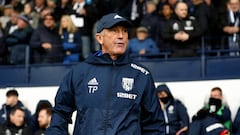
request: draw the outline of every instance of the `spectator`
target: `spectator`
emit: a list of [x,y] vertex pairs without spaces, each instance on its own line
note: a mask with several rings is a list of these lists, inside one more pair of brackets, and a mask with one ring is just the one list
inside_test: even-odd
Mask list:
[[17,26],[18,28],[13,32],[7,36],[5,38],[5,44],[7,45],[10,52],[10,56],[9,63],[12,64],[25,64],[26,58],[26,53],[28,53],[25,48],[29,46],[29,39],[31,38],[33,31],[33,29],[29,23],[29,18],[25,15],[20,15],[18,18],[17,22]]
[[38,116],[38,121],[40,129],[35,132],[34,135],[41,135],[45,134],[46,129],[50,126],[50,123],[52,115],[52,109],[50,108],[43,108],[39,111]]
[[191,123],[190,124],[189,131],[189,135],[229,135],[230,133],[230,132],[227,128],[226,129],[222,123],[221,123],[214,117],[210,114],[204,110],[200,110],[193,118]]
[[160,85],[156,88],[158,97],[160,102],[161,108],[163,110],[164,114],[165,123],[166,135],[187,135],[189,127],[189,114],[188,116],[187,110],[185,106],[180,100],[176,99],[175,99],[170,90],[166,84],[161,84],[163,85]]
[[56,1],[58,0],[47,0],[47,7],[49,7],[53,9],[57,8],[56,7]]
[[25,119],[27,123],[28,123],[30,119],[31,113],[26,107],[25,108],[23,104],[18,98],[18,92],[14,89],[10,89],[12,90],[7,91],[6,96],[6,103],[2,105],[2,107],[0,111],[0,124],[4,123],[5,121],[9,120],[9,116],[11,111],[16,107],[19,107],[24,108],[25,114]]
[[90,4],[88,3],[84,0],[76,0],[73,6],[74,15],[78,18],[82,18],[83,20],[83,26],[78,26],[80,30],[81,34],[82,44],[82,54],[85,59],[92,51],[93,46],[92,43],[93,39],[92,38],[93,32],[92,34],[94,25],[97,20],[97,10],[90,2]]
[[159,52],[155,41],[148,37],[148,29],[146,27],[142,26],[139,26],[136,31],[136,36],[138,37],[130,39],[128,45],[128,50],[131,56],[133,56],[133,58],[143,58],[141,57],[142,55],[144,59],[148,57],[144,55],[151,54],[157,54]]
[[175,16],[171,20],[166,23],[165,28],[162,32],[163,39],[170,43],[170,45],[172,52],[172,57],[190,57],[197,56],[197,50],[199,47],[201,33],[200,32],[200,27],[194,17],[188,16],[188,7],[186,3],[184,2],[178,2],[175,9]]
[[236,114],[233,122],[232,129],[234,135],[240,135],[240,107],[239,107]]
[[13,12],[13,8],[12,5],[5,5],[3,8],[3,14],[0,18],[0,23],[2,24],[2,28],[5,28],[8,21],[10,21],[12,12]]
[[[211,91],[209,100],[208,100],[207,104],[205,104],[203,108],[202,108],[198,111],[200,114],[200,119],[202,115],[202,113],[204,117],[206,113],[207,114],[211,115],[212,119],[217,119],[213,121],[216,121],[222,124],[226,129],[231,130],[232,121],[231,120],[231,112],[229,108],[226,103],[223,102],[223,96],[222,89],[219,87],[213,87]],[[199,117],[198,114],[197,117]]]
[[73,134],[83,134],[90,135],[94,134],[117,135],[133,134],[140,135],[164,135],[163,118],[162,112],[158,103],[154,85],[150,72],[146,69],[136,63],[132,63],[126,52],[128,40],[128,29],[130,22],[116,13],[112,13],[104,16],[100,20],[97,29],[96,38],[100,45],[102,50],[96,53],[91,55],[83,62],[75,68],[70,71],[63,80],[56,95],[54,108],[50,126],[46,131],[46,135],[61,134],[67,135],[68,125],[71,121],[72,113],[76,110],[78,115],[76,116],[75,127]]
[[[224,37],[222,37],[226,40],[224,42],[227,46],[223,48],[234,49],[239,49],[239,44],[240,40],[239,36],[240,22],[239,24],[240,16],[240,4],[239,0],[228,0],[227,6],[228,8],[227,13],[226,11],[225,15],[221,16],[221,18],[220,22],[221,28],[224,34]],[[239,56],[239,52],[230,52],[229,55],[232,56]]]
[[161,52],[162,51],[166,51],[164,52],[168,51],[166,52],[170,51],[170,42],[165,40],[163,40],[163,38],[162,34],[164,29],[165,29],[167,21],[168,23],[172,17],[173,13],[173,11],[170,5],[166,3],[164,5],[163,3],[162,9],[160,11],[159,27],[157,34],[158,33],[160,34],[157,36],[160,36],[156,39],[158,39],[157,44],[158,42],[158,46]]
[[[158,30],[160,25],[159,24],[159,13],[158,15],[156,4],[152,1],[147,1],[146,6],[146,11],[147,11],[145,15],[143,17],[141,21],[141,25],[147,27],[147,28],[149,32],[149,37],[157,43],[158,46],[158,38],[160,33],[157,32],[159,32]],[[149,21],[150,20],[152,21]]]
[[52,107],[52,104],[47,100],[40,100],[37,105],[36,108],[36,109],[35,113],[31,116],[31,120],[29,125],[31,128],[33,133],[35,133],[38,129],[39,131],[40,127],[38,121],[38,115],[40,111],[40,110],[45,109],[50,109],[51,111]]
[[38,25],[39,21],[39,14],[34,11],[33,9],[33,5],[29,2],[30,3],[26,3],[24,6],[24,9],[22,13],[20,14],[24,14],[30,19],[29,21],[30,25],[34,28],[32,29],[36,29]]
[[5,33],[4,31],[4,36],[8,36],[6,35],[10,34],[17,29],[17,23],[19,15],[19,12],[15,10],[14,9],[11,13],[11,18],[7,23],[4,29]]
[[77,62],[79,62],[81,58],[81,47],[82,45],[81,34],[77,27],[73,24],[71,17],[68,15],[63,15],[60,22],[60,26],[59,33],[62,39],[63,46],[65,55],[64,58],[63,63],[66,64]]
[[40,13],[46,6],[46,0],[34,0],[33,6],[34,4],[34,10],[36,13]]
[[216,49],[216,44],[218,44],[219,45],[221,43],[216,43],[219,41],[216,33],[220,33],[218,26],[218,21],[217,23],[218,16],[217,12],[213,9],[211,5],[209,5],[203,0],[192,0],[192,1],[194,5],[194,9],[193,16],[195,16],[197,21],[199,22],[199,23],[201,34],[204,38],[204,44],[206,49]]
[[51,13],[46,15],[45,14],[43,24],[40,24],[33,34],[30,41],[30,44],[32,48],[33,54],[33,63],[59,63],[63,61],[63,51],[61,38],[59,34],[58,33],[58,28],[56,20],[54,13]]
[[69,15],[73,12],[72,9],[72,0],[57,0],[56,3],[56,5],[55,12],[58,13],[57,16],[58,20],[60,20],[61,16],[65,15]]
[[26,124],[24,120],[25,114],[24,109],[20,107],[16,107],[12,109],[10,113],[9,120],[5,121],[0,127],[0,134],[3,135],[31,135],[32,133],[31,134],[31,129],[28,127],[27,122]]

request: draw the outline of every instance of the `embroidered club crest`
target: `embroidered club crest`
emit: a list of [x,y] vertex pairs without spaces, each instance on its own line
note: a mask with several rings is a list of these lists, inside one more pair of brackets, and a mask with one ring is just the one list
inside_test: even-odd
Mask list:
[[125,91],[131,91],[133,87],[134,81],[134,79],[132,78],[122,78],[122,86]]

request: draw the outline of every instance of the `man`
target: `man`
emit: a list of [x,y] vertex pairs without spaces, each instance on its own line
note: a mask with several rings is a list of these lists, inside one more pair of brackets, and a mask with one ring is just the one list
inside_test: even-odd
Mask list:
[[226,132],[226,130],[230,131],[231,129],[232,122],[231,119],[231,112],[228,106],[222,102],[223,98],[223,96],[222,91],[220,87],[213,87],[211,91],[209,100],[207,104],[201,109],[197,112],[197,114],[193,116],[193,121],[190,126],[190,130],[191,129],[189,132],[193,134],[197,131],[205,132],[205,134],[214,134],[214,135],[218,133],[219,134],[223,132]]
[[8,91],[7,90],[6,97],[6,103],[2,105],[2,107],[0,111],[0,124],[4,123],[5,121],[9,120],[9,116],[11,111],[16,107],[19,107],[24,108],[25,114],[25,119],[28,121],[26,121],[27,123],[30,119],[31,113],[26,107],[25,108],[22,102],[18,99],[18,94],[17,90],[13,89],[12,89]]
[[43,135],[48,127],[49,127],[51,119],[52,113],[52,109],[50,108],[44,108],[40,110],[38,114],[38,121],[40,129],[35,132],[34,135]]
[[[239,31],[240,27],[240,1],[238,0],[228,0],[227,4],[226,5],[228,8],[226,12],[220,18],[220,27],[223,33],[223,37],[222,38],[224,41],[225,48],[234,50],[235,49],[239,49],[239,39],[240,33],[239,35],[240,29]],[[230,56],[239,56],[239,52],[237,51],[234,52],[234,51],[229,53]]]
[[10,64],[24,64],[26,60],[25,56],[27,52],[26,51],[26,47],[29,46],[29,40],[31,37],[33,32],[33,28],[31,26],[29,22],[29,20],[28,16],[24,15],[19,15],[21,16],[18,16],[17,24],[18,28],[13,32],[7,36],[6,35],[5,42],[8,47],[10,51]]
[[174,98],[170,90],[166,84],[161,84],[163,85],[160,85],[156,88],[158,97],[160,102],[161,107],[164,113],[165,125],[166,131],[166,135],[186,135],[189,127],[189,116],[187,110],[187,109],[183,103],[179,100]]
[[197,22],[194,17],[190,16],[188,16],[188,7],[186,3],[184,2],[179,2],[176,4],[175,11],[175,16],[167,22],[166,23],[165,27],[162,32],[163,40],[170,43],[170,45],[172,52],[172,57],[190,57],[197,56],[197,51],[196,51],[199,47],[200,39],[200,35],[201,33],[200,28]]
[[71,118],[73,111],[77,110],[77,115],[75,123],[74,135],[155,135],[160,135],[164,134],[164,125],[163,115],[158,102],[154,89],[155,89],[153,80],[149,71],[144,67],[138,64],[131,62],[126,52],[128,41],[128,28],[131,24],[126,19],[114,13],[112,13],[102,17],[97,27],[96,39],[101,46],[102,50],[90,56],[84,61],[70,71],[61,84],[57,93],[55,100],[55,106],[53,110],[53,114],[50,126],[46,131],[46,135],[67,135],[68,123],[71,123]]
[[46,14],[43,19],[43,24],[39,25],[35,31],[34,31],[32,36],[30,40],[31,50],[32,48],[33,57],[32,59],[33,63],[59,63],[63,61],[63,51],[61,38],[59,34],[58,33],[58,27],[56,17],[54,13],[55,12],[51,12]]
[[3,135],[31,135],[32,131],[31,130],[27,125],[24,120],[25,114],[24,109],[20,107],[16,107],[11,111],[10,115],[10,119],[3,123],[4,124],[0,126],[0,134]]

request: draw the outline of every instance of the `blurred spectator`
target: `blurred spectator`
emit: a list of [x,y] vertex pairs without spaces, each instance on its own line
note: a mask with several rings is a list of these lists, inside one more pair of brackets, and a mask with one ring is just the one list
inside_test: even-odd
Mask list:
[[15,10],[14,9],[11,13],[11,18],[7,23],[4,29],[5,33],[4,31],[4,36],[8,36],[6,35],[10,34],[17,29],[17,22],[19,14],[20,13]]
[[26,107],[25,108],[23,104],[18,98],[18,94],[17,90],[14,89],[10,89],[12,90],[7,91],[6,96],[6,103],[3,104],[1,109],[0,112],[0,124],[4,123],[5,121],[9,120],[9,116],[11,111],[16,107],[19,107],[24,108],[25,115],[25,119],[27,123],[28,123],[30,119],[31,113]]
[[[189,118],[186,107],[185,106],[180,100],[176,99],[175,99],[170,90],[166,84],[161,84],[163,85],[160,85],[156,88],[158,97],[160,102],[161,107],[164,113],[165,125],[166,135],[187,135],[189,126]],[[192,133],[191,135],[193,135]]]
[[222,123],[221,123],[214,117],[210,114],[204,110],[200,110],[193,118],[192,122],[190,124],[189,131],[189,135],[230,135],[230,131],[226,128],[224,127]]
[[5,5],[3,8],[3,14],[0,18],[0,23],[1,23],[3,28],[5,28],[8,21],[10,21],[12,12],[13,12],[13,8],[12,5]]
[[3,135],[31,135],[32,133],[31,129],[30,128],[24,120],[25,114],[24,109],[20,107],[16,107],[12,109],[10,113],[9,120],[5,121],[0,127],[0,134]]
[[[225,38],[224,45],[228,45],[227,46],[223,48],[234,49],[239,49],[239,44],[240,40],[239,35],[240,22],[239,24],[240,16],[240,4],[239,0],[229,0],[227,4],[228,9],[226,13],[222,16],[221,15],[220,25],[221,23],[221,28],[224,34],[224,38],[223,36],[224,40]],[[230,52],[229,56],[239,56],[239,52]]]
[[[49,7],[45,7],[40,13],[39,16],[39,20],[37,28],[39,25],[42,25],[44,21],[44,17],[48,14],[50,14],[54,12],[54,9],[53,9]],[[56,14],[53,16],[56,16],[56,20],[59,20],[58,19]],[[57,22],[59,21],[55,21]]]
[[34,10],[36,13],[40,13],[46,6],[46,0],[34,0],[33,4],[34,6]]
[[93,45],[93,43],[92,45],[93,39],[92,40],[93,31],[93,27],[95,23],[97,20],[97,8],[96,10],[92,3],[87,3],[87,1],[83,0],[76,0],[73,6],[74,15],[78,18],[82,18],[83,20],[83,26],[78,26],[80,30],[81,34],[82,44],[82,54],[85,59],[92,51]]
[[31,38],[33,31],[33,29],[29,23],[29,18],[25,15],[21,15],[18,17],[17,26],[18,28],[13,32],[7,36],[5,38],[5,43],[9,50],[10,54],[9,59],[9,63],[12,64],[24,64],[26,59],[25,57],[27,52],[25,48],[29,46],[29,39]]
[[120,12],[121,15],[125,17],[132,22],[133,26],[130,30],[129,32],[130,34],[129,36],[130,38],[135,37],[136,28],[140,26],[141,25],[141,21],[144,15],[146,14],[147,10],[146,4],[147,0],[129,0],[127,4]]
[[27,3],[24,5],[24,9],[22,13],[20,14],[23,14],[27,16],[30,20],[29,21],[30,25],[34,28],[32,29],[36,29],[38,25],[39,21],[39,14],[34,11],[33,9],[33,5],[31,3]]
[[163,35],[162,37],[163,29],[165,29],[166,24],[171,18],[173,14],[173,10],[171,8],[169,4],[165,3],[164,5],[163,3],[162,10],[160,10],[159,15],[160,13],[159,26],[157,34],[158,32],[159,34],[157,39],[158,39],[157,43],[158,41],[158,46],[161,52],[162,51],[170,51],[170,42],[165,40],[163,40]]
[[178,2],[175,9],[175,16],[170,20],[166,23],[165,27],[162,32],[163,39],[170,43],[170,45],[172,52],[172,57],[190,57],[197,56],[197,50],[199,47],[201,33],[200,32],[200,28],[197,22],[194,17],[190,16],[188,16],[188,7],[186,3],[184,2]]
[[62,42],[64,50],[64,58],[63,63],[66,64],[77,62],[79,62],[82,56],[81,53],[82,40],[81,39],[81,34],[78,29],[73,23],[71,17],[68,15],[63,15],[61,19],[60,24],[59,33],[62,39]]
[[[145,15],[143,17],[141,21],[141,25],[147,27],[147,28],[149,31],[149,37],[157,43],[158,46],[158,38],[160,33],[157,32],[159,32],[158,30],[160,25],[159,24],[159,15],[157,11],[157,8],[155,3],[151,1],[147,1],[146,6],[146,11],[147,11]],[[152,21],[149,21],[150,20]]]
[[219,39],[220,38],[216,36],[219,35],[220,32],[218,26],[218,16],[217,11],[211,6],[213,5],[209,5],[203,0],[192,0],[194,7],[193,15],[197,18],[196,19],[199,23],[201,34],[204,38],[204,42],[203,40],[206,49],[214,49],[218,48],[216,46],[220,45]]
[[21,0],[10,0],[11,2],[9,3],[13,6],[14,10],[18,11],[20,13],[22,10],[23,12],[23,4],[19,1]]
[[128,45],[128,50],[131,56],[133,56],[133,58],[140,58],[140,59],[144,58],[144,59],[148,57],[143,55],[152,54],[157,54],[159,52],[156,44],[152,39],[148,37],[148,29],[146,27],[142,26],[141,26],[137,28],[136,33],[136,38],[133,38],[129,40]]
[[0,25],[0,65],[5,64],[9,63],[8,62],[7,60],[7,56],[8,52],[7,54],[7,48],[5,44],[4,43],[4,37],[5,39],[4,34],[4,30],[2,26],[1,27],[1,22]]
[[72,0],[58,0],[56,1],[56,5],[55,12],[57,13],[57,17],[59,21],[61,17],[61,16],[66,15],[70,15],[72,12]]
[[231,118],[231,112],[229,108],[226,103],[227,102],[223,102],[223,94],[221,88],[217,87],[213,87],[211,91],[209,100],[207,102],[204,106],[204,107],[200,109],[195,117],[200,118],[198,117],[202,118],[202,116],[205,117],[207,113],[207,116],[209,116],[209,115],[215,119],[217,119],[213,121],[218,121],[218,123],[222,123],[224,127],[228,129],[229,131],[231,128],[232,123]]
[[34,32],[31,38],[30,43],[32,50],[33,54],[33,63],[59,63],[63,61],[63,51],[61,38],[59,34],[58,33],[58,28],[55,15],[53,14],[55,13],[52,13],[45,15],[44,19],[43,24],[40,24],[36,30]]
[[52,109],[50,108],[44,108],[40,110],[38,114],[38,121],[40,129],[35,132],[34,135],[41,135],[45,134],[46,129],[50,126],[50,123],[52,115]]
[[31,128],[33,133],[34,133],[38,130],[42,128],[40,128],[41,126],[41,124],[40,126],[38,120],[39,112],[44,109],[50,109],[51,111],[52,107],[52,104],[47,100],[40,100],[37,105],[36,108],[36,109],[35,113],[31,116],[31,120],[29,125],[30,125]]
[[49,7],[53,9],[57,8],[56,7],[56,1],[58,0],[47,0],[47,7]]
[[236,114],[233,122],[232,129],[234,135],[240,135],[240,107],[239,107]]

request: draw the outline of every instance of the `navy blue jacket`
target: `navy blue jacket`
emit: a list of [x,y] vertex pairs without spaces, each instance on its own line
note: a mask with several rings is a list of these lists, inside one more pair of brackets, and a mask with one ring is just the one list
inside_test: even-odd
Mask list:
[[194,121],[190,124],[189,132],[189,135],[221,135],[219,134],[225,130],[227,130],[222,123],[219,122],[216,118],[209,115],[203,118],[199,119],[192,120]]
[[128,57],[124,55],[120,57],[115,61],[111,60],[108,54],[95,56],[91,55],[83,62],[71,70],[63,80],[60,86],[55,99],[55,106],[53,110],[53,114],[50,126],[47,130],[46,135],[67,135],[68,123],[71,123],[71,118],[73,111],[77,111],[76,121],[75,122],[74,135],[165,135],[163,124],[164,124],[163,115],[160,108],[155,91],[154,83],[150,73],[145,67],[131,62]]
[[232,125],[233,131],[233,133],[237,134],[235,135],[240,135],[240,107],[239,107],[233,122],[233,127]]
[[5,104],[3,104],[1,109],[0,112],[0,125],[7,121],[8,119],[9,121],[10,112],[16,107],[20,107],[24,108],[25,114],[25,120],[27,123],[27,125],[30,121],[31,113],[29,109],[25,107],[24,106],[22,102],[20,101],[18,101],[16,105],[11,107],[12,106],[8,106]]
[[183,103],[179,100],[175,99],[174,98],[170,90],[167,85],[164,84],[159,86],[158,85],[157,90],[158,92],[163,91],[165,91],[168,95],[170,98],[169,102],[166,105],[165,103],[164,114],[165,122],[166,134],[169,135],[174,135],[178,132],[177,131],[186,126],[188,127],[189,125],[189,116],[187,110],[187,109]]

